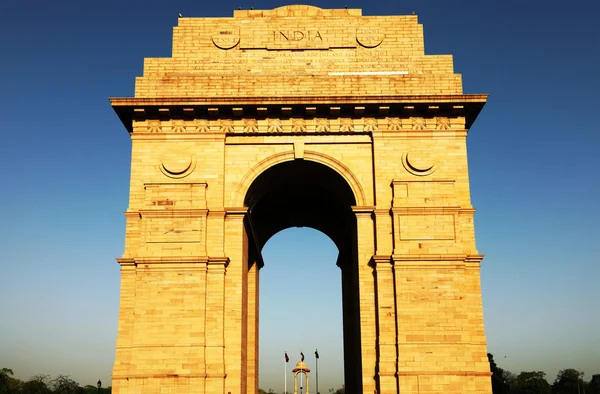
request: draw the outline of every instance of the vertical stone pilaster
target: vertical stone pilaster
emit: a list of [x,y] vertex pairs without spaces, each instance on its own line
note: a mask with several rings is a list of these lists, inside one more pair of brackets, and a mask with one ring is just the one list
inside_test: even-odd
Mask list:
[[378,355],[377,374],[379,377],[379,392],[384,393],[397,393],[399,388],[397,378],[398,353],[397,344],[397,310],[395,298],[395,275],[393,263],[390,256],[373,256],[371,263],[375,277],[377,325],[377,345]]
[[246,392],[247,346],[248,322],[247,315],[248,279],[248,237],[244,225],[244,219],[247,209],[241,208],[237,210],[228,210],[225,219],[225,252],[229,260],[225,285],[226,290],[225,295],[225,360],[227,367],[227,376],[225,392]]
[[247,393],[258,393],[259,363],[258,353],[259,345],[259,337],[258,333],[259,321],[259,269],[258,264],[255,260],[249,268],[248,277],[247,326]]
[[118,393],[124,382],[123,382],[130,369],[132,339],[133,341],[135,293],[135,282],[136,268],[133,260],[127,259],[118,259],[121,266],[121,288],[119,312],[119,319],[115,361],[113,369],[113,386],[115,393]]
[[225,215],[225,211],[214,210],[210,210],[207,217],[206,251],[208,256],[225,256],[224,246],[225,248],[225,220],[224,222]]
[[393,251],[393,236],[392,217],[390,213],[390,208],[383,209],[374,209],[375,220],[376,242],[376,249],[375,254],[379,256],[391,255]]
[[126,211],[124,215],[126,219],[126,230],[125,247],[123,257],[127,258],[136,257],[140,244],[141,221],[141,217],[139,212]]
[[205,352],[206,370],[205,393],[211,393],[224,392],[225,386],[225,379],[226,373],[224,352],[225,344],[224,340],[225,326],[225,280],[229,259],[225,257],[219,258],[209,258],[207,269],[206,292],[206,348]]
[[374,374],[377,362],[376,345],[376,331],[375,296],[373,270],[369,265],[375,250],[374,227],[372,215],[372,208],[357,207],[353,207],[357,222],[357,243],[359,294],[360,316],[361,355],[362,361],[362,393],[373,393],[376,388],[376,378]]

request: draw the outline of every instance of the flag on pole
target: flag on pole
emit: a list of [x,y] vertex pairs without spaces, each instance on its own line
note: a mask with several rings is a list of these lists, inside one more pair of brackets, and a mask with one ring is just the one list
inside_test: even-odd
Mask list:
[[319,359],[319,356],[317,348],[315,351],[315,355],[316,359]]
[[301,351],[300,355],[301,353],[301,361],[304,361],[304,355]]
[[287,352],[285,352],[285,359],[286,363],[289,362],[289,358],[287,354]]

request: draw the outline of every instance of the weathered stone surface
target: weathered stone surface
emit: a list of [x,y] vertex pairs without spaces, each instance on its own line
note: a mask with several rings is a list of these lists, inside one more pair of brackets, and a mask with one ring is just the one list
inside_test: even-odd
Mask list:
[[306,225],[322,230],[338,244],[343,286],[346,388],[350,393],[491,393],[482,313],[479,266],[482,257],[476,250],[468,179],[466,145],[467,131],[486,101],[486,95],[463,95],[461,76],[454,73],[451,55],[424,55],[422,27],[415,16],[362,17],[359,9],[326,10],[308,6],[288,6],[270,10],[238,10],[232,18],[180,18],[173,35],[173,57],[145,60],[144,75],[136,79],[135,97],[110,100],[132,137],[131,180],[124,255],[120,260],[122,276],[117,350],[113,374],[113,391],[120,394],[175,393],[256,393],[258,381],[258,290],[261,246],[275,232],[289,226]]

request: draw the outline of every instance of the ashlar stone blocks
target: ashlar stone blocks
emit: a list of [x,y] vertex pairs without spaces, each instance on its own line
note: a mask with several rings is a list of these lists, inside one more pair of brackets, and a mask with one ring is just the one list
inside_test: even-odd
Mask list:
[[415,16],[363,16],[359,9],[324,9],[308,6],[287,6],[269,10],[236,10],[231,18],[180,18],[173,32],[172,57],[145,59],[143,75],[136,79],[135,97],[110,99],[132,139],[130,198],[127,210],[125,250],[121,259],[121,293],[116,356],[113,373],[113,391],[120,394],[177,393],[216,394],[258,392],[259,277],[263,264],[260,250],[271,235],[289,226],[311,226],[329,235],[338,247],[343,293],[344,341],[346,390],[351,393],[491,393],[482,310],[479,271],[482,257],[476,249],[469,186],[466,146],[467,133],[488,96],[463,94],[461,75],[454,73],[451,55],[425,55],[422,28]]

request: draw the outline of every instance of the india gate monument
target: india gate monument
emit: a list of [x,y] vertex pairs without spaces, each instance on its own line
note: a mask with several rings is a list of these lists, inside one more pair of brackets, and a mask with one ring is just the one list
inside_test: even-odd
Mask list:
[[120,308],[112,391],[118,394],[256,394],[258,389],[259,275],[264,264],[260,251],[270,237],[285,228],[306,226],[323,232],[337,245],[342,287],[343,338],[345,388],[347,393],[408,394],[491,394],[491,383],[483,321],[480,275],[481,254],[476,250],[465,141],[469,130],[485,103],[488,95],[462,93],[462,76],[454,72],[452,55],[425,55],[423,29],[415,16],[362,16],[361,9],[324,9],[296,4],[269,10],[235,10],[230,18],[180,18],[173,30],[172,58],[145,58],[142,76],[136,78],[134,98],[111,98],[111,104],[132,138],[132,152],[129,206],[126,211],[126,237],[123,257],[117,259],[121,268]]

